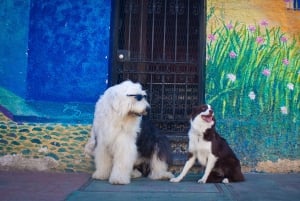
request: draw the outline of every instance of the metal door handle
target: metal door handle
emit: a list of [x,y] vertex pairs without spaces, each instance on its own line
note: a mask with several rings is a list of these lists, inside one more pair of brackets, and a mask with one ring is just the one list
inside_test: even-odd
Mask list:
[[122,62],[127,61],[131,60],[130,59],[130,51],[128,50],[117,50],[117,57],[118,61]]

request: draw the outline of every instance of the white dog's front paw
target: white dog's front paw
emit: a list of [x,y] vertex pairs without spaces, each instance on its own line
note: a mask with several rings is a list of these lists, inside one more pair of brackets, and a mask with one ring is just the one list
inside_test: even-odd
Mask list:
[[92,177],[93,179],[106,180],[109,178],[109,175],[107,174],[102,173],[102,172],[96,170],[93,174]]
[[130,178],[122,178],[118,177],[120,178],[110,177],[109,179],[109,183],[119,185],[123,185],[131,183],[130,182]]
[[198,183],[206,183],[206,179],[202,178],[198,180]]
[[177,183],[181,181],[181,179],[177,177],[176,178],[172,178],[168,181],[175,183]]

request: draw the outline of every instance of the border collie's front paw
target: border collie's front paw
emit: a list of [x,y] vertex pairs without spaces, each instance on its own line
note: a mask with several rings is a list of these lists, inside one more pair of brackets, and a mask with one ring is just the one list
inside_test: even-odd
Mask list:
[[206,183],[206,179],[201,178],[201,179],[198,180],[198,183]]

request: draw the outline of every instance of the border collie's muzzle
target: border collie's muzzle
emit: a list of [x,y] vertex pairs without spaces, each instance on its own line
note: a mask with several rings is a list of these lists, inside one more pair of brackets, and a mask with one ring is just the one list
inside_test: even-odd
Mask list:
[[201,118],[208,123],[212,122],[214,119],[213,120],[214,115],[214,111],[213,110],[210,106],[211,105],[207,105],[208,107],[206,111],[201,113],[204,113],[202,114],[201,114]]

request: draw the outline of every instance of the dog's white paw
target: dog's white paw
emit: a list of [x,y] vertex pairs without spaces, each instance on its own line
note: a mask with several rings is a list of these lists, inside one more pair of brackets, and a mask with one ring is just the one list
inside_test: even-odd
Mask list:
[[106,180],[110,177],[108,176],[110,175],[102,173],[98,171],[95,171],[92,176],[93,179]]
[[166,172],[164,176],[165,179],[171,179],[175,177],[171,172]]
[[229,179],[228,178],[224,178],[222,181],[222,183],[226,184],[229,183]]
[[163,172],[155,172],[157,173],[151,172],[148,176],[149,178],[153,180],[164,180],[173,178],[174,176],[171,172],[165,171]]
[[182,180],[177,177],[174,178],[172,178],[168,181],[175,183],[177,183],[181,181]]
[[198,183],[206,183],[206,179],[201,178],[201,179],[198,180]]
[[130,183],[130,179],[126,178],[120,178],[110,177],[109,179],[109,183],[117,185],[122,185],[129,184]]
[[142,174],[139,170],[135,169],[131,172],[131,178],[138,178],[142,176]]

